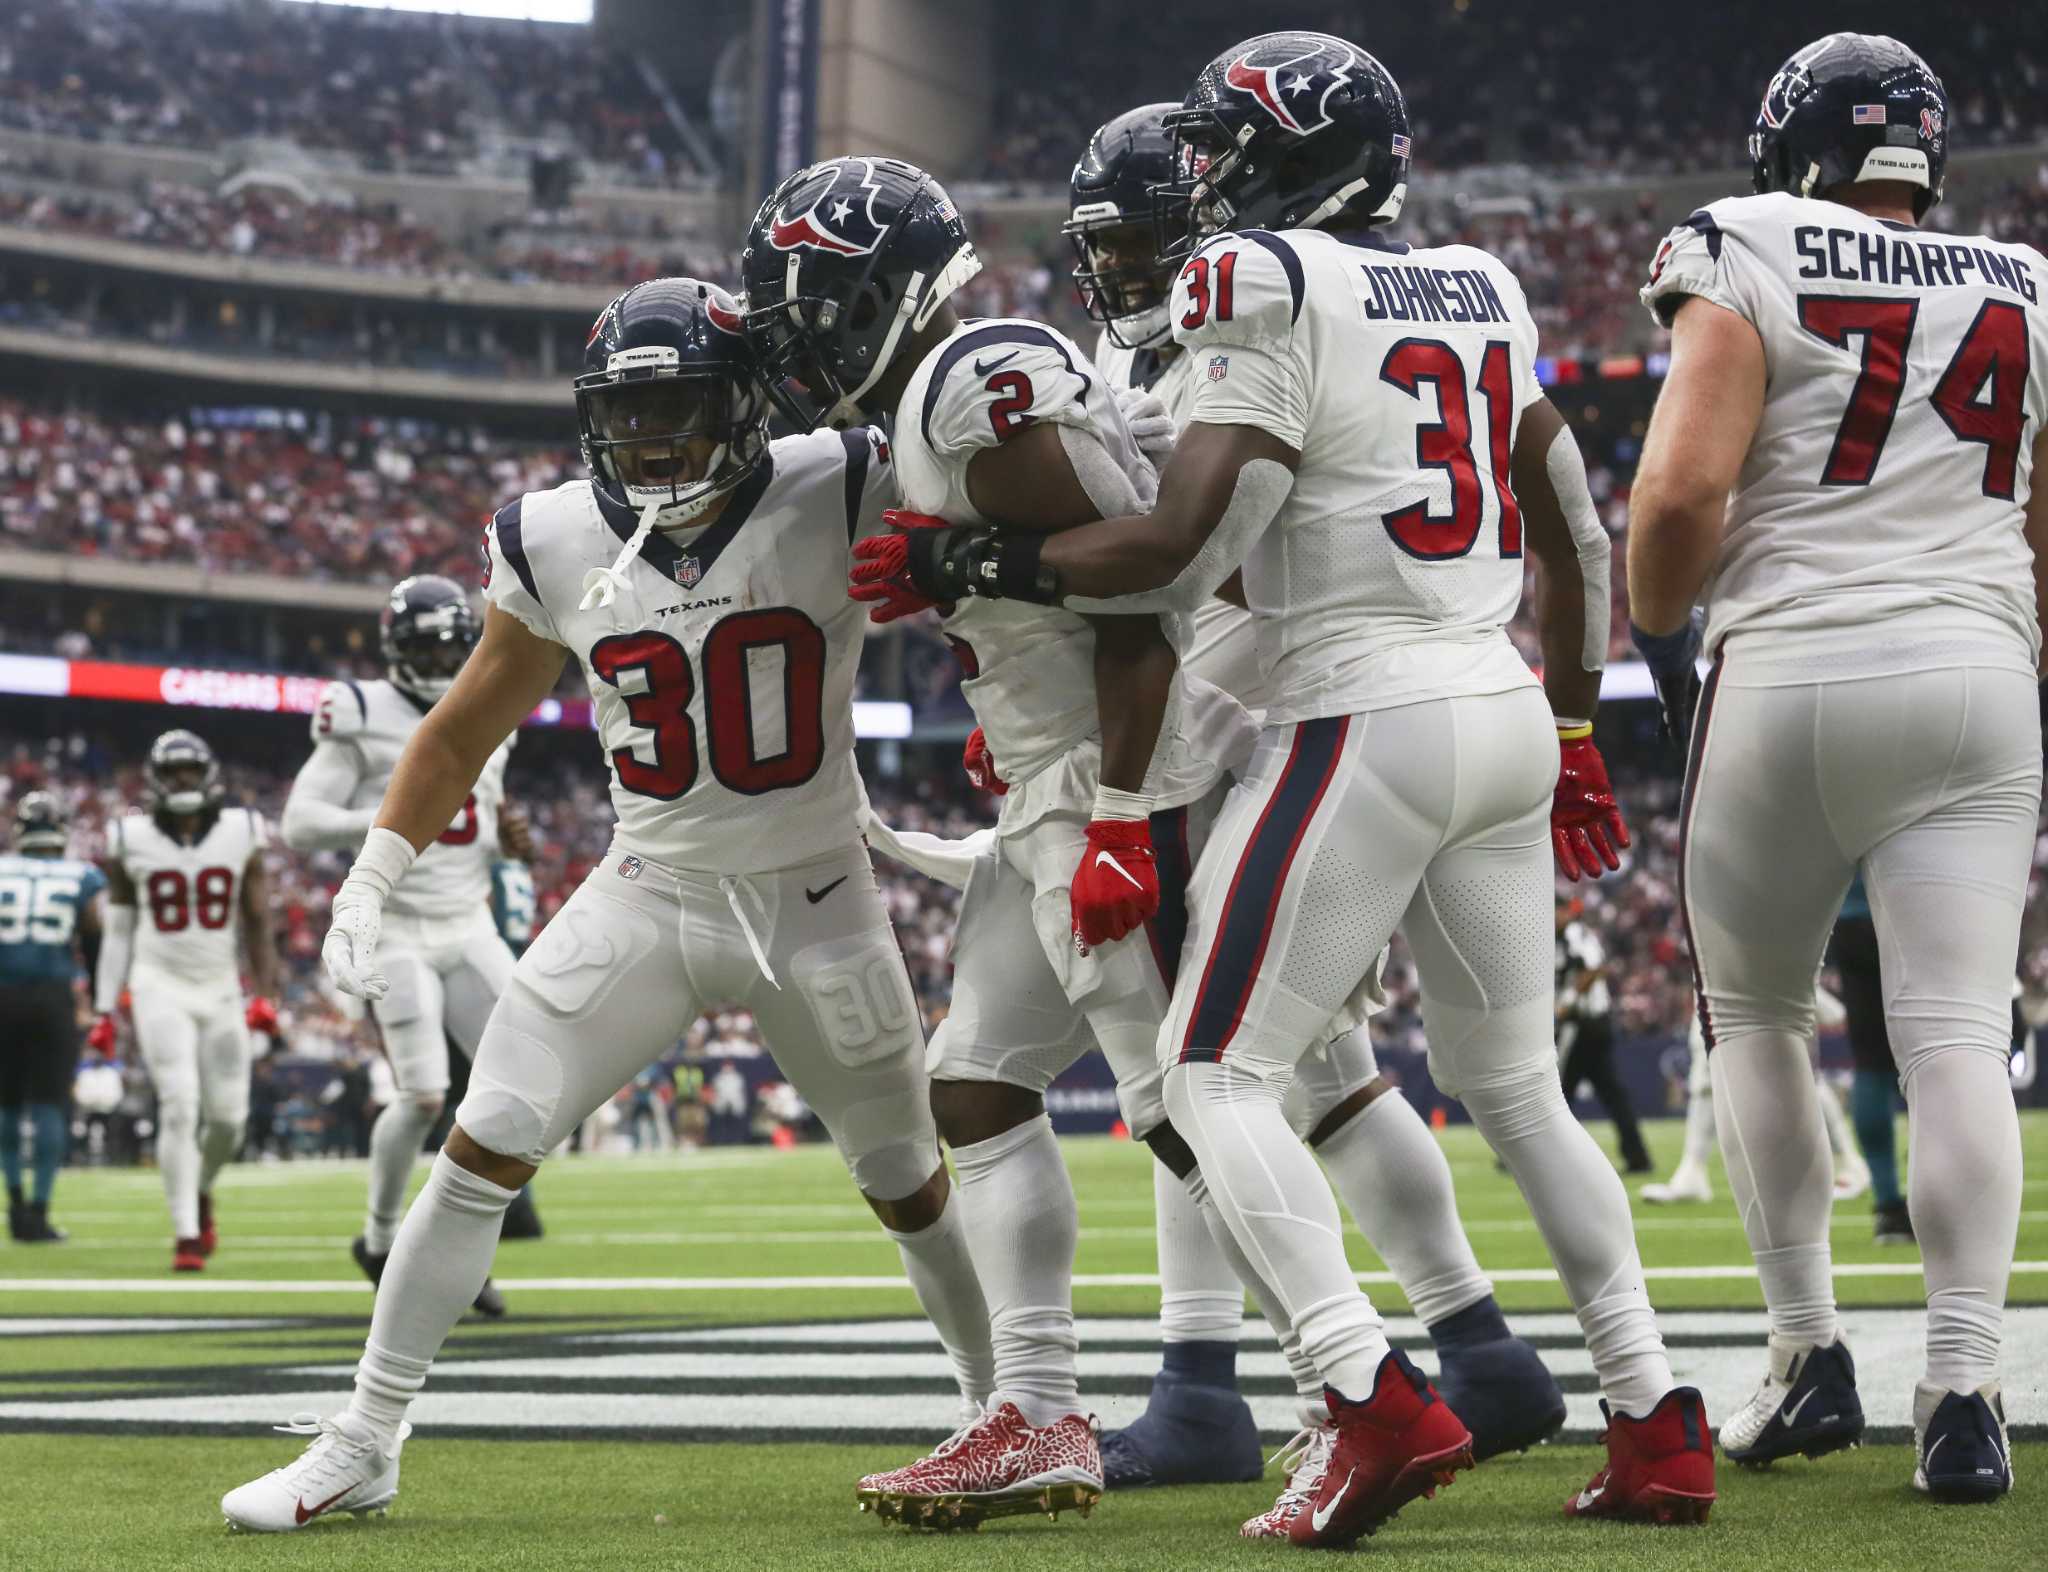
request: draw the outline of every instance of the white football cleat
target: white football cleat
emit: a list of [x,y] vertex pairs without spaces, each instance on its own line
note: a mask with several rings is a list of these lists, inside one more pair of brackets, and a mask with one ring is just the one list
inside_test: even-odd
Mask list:
[[1869,1168],[1858,1154],[1850,1153],[1837,1163],[1833,1184],[1833,1197],[1836,1202],[1856,1199],[1869,1191],[1871,1180]]
[[347,1512],[358,1517],[387,1510],[398,1494],[400,1448],[413,1427],[402,1424],[397,1442],[387,1453],[365,1427],[345,1413],[326,1419],[302,1412],[287,1425],[273,1427],[281,1433],[314,1436],[312,1443],[292,1462],[223,1495],[220,1506],[230,1528],[258,1532],[289,1532],[329,1512]]
[[1283,1486],[1273,1506],[1241,1524],[1240,1535],[1246,1539],[1289,1538],[1292,1521],[1312,1504],[1319,1491],[1335,1447],[1337,1428],[1333,1420],[1326,1419],[1320,1424],[1302,1429],[1273,1460],[1283,1467]]
[[1649,1204],[1669,1204],[1691,1202],[1707,1202],[1713,1200],[1713,1192],[1706,1168],[1683,1161],[1668,1181],[1643,1185],[1639,1195]]

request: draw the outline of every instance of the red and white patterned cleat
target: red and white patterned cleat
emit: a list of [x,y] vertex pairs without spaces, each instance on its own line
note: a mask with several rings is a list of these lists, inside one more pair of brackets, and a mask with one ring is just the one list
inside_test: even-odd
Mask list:
[[1409,1502],[1449,1484],[1457,1471],[1474,1467],[1471,1432],[1446,1405],[1421,1371],[1398,1350],[1390,1350],[1377,1369],[1371,1397],[1356,1403],[1326,1385],[1325,1399],[1337,1431],[1329,1465],[1305,1512],[1296,1513],[1289,1525],[1289,1539],[1298,1546],[1341,1549],[1372,1533]]
[[1284,1467],[1283,1486],[1272,1508],[1245,1521],[1239,1531],[1246,1539],[1289,1538],[1291,1523],[1312,1502],[1328,1469],[1337,1434],[1335,1422],[1327,1419],[1319,1425],[1303,1429],[1274,1459]]
[[1102,1468],[1094,1421],[1075,1412],[1043,1427],[1031,1427],[1013,1403],[1002,1402],[957,1432],[928,1456],[900,1469],[863,1478],[855,1492],[858,1506],[884,1520],[933,1530],[974,1529],[990,1518],[1041,1512],[1053,1518],[1068,1508],[1087,1516],[1103,1493]]
[[214,1218],[211,1197],[207,1192],[199,1195],[199,1210],[200,1232],[198,1238],[201,1254],[210,1258],[217,1248],[218,1234]]

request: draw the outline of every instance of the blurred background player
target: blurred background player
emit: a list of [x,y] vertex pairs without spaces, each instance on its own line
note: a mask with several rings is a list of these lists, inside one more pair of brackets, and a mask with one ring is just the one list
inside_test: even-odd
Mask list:
[[1608,961],[1605,947],[1591,924],[1585,920],[1583,901],[1559,898],[1556,909],[1556,1019],[1562,1083],[1568,1094],[1582,1084],[1589,1084],[1614,1126],[1625,1171],[1638,1175],[1655,1171],[1627,1089],[1615,1066],[1611,995],[1607,979]]
[[[67,1236],[49,1221],[50,1202],[68,1142],[71,1087],[78,1060],[78,1007],[74,985],[82,962],[88,976],[96,965],[102,932],[97,896],[108,882],[99,867],[68,855],[68,819],[57,796],[45,790],[23,795],[14,812],[12,843],[0,857],[0,1169],[7,1183],[10,1237],[22,1243],[57,1242]],[[21,1135],[24,1119],[32,1133],[32,1188],[25,1189]]]
[[[513,971],[514,956],[493,923],[493,867],[501,850],[522,858],[532,850],[524,816],[505,798],[504,773],[514,742],[509,736],[490,758],[449,826],[424,851],[389,898],[380,958],[390,989],[370,1005],[398,1088],[371,1128],[366,1225],[351,1247],[354,1260],[373,1283],[379,1281],[403,1212],[407,1185],[424,1140],[440,1118],[450,1083],[449,1046],[473,1056],[487,1020]],[[281,838],[296,851],[358,850],[374,821],[397,760],[424,717],[447,692],[478,638],[478,621],[461,588],[446,577],[421,574],[394,585],[381,615],[380,635],[384,680],[332,682],[321,696],[310,725],[315,749],[297,775],[281,818]],[[487,1279],[474,1306],[489,1317],[504,1314],[505,1302]]]
[[[2048,450],[2048,313],[2038,297],[2048,261],[2027,245],[1915,232],[1943,192],[1950,100],[1919,56],[1892,38],[1835,32],[1793,54],[1768,84],[1750,141],[1756,195],[1711,202],[1672,231],[1655,254],[1642,299],[1673,332],[1672,355],[1630,499],[1629,579],[1635,631],[1675,736],[1689,739],[1680,867],[1721,1145],[1770,1316],[1768,1369],[1752,1400],[1722,1428],[1724,1452],[1750,1463],[1855,1444],[1864,1422],[1833,1293],[1828,1148],[1809,1063],[1814,977],[1851,880],[1862,871],[1881,952],[1888,1027],[1912,1126],[1911,1206],[1928,1288],[1927,1363],[1914,1395],[1918,1488],[1944,1500],[1990,1501],[2012,1488],[1999,1373],[2004,1306],[2021,1203],[2021,1138],[2008,1075],[2012,977],[2041,801],[2040,625],[2048,597],[2048,492],[2031,483]],[[1696,662],[1703,646],[1715,663],[1702,692]],[[1704,640],[1692,611],[1705,598]]]
[[[1620,1178],[1564,1103],[1552,1031],[1553,877],[1615,866],[1626,840],[1590,730],[1605,653],[1589,566],[1607,552],[1574,441],[1533,380],[1535,329],[1516,280],[1496,259],[1469,247],[1418,252],[1376,233],[1404,204],[1411,146],[1405,103],[1383,66],[1343,39],[1297,33],[1262,35],[1215,58],[1173,116],[1190,227],[1170,309],[1182,347],[1203,360],[1195,402],[1150,511],[1037,538],[955,527],[906,554],[908,587],[930,600],[996,594],[1108,610],[1197,606],[1241,564],[1272,700],[1252,770],[1226,807],[1194,882],[1188,956],[1163,1038],[1169,1103],[1240,1246],[1266,1263],[1326,1387],[1339,1432],[1318,1495],[1289,1527],[1297,1545],[1348,1544],[1470,1460],[1471,1435],[1388,1340],[1344,1259],[1338,1217],[1281,1109],[1293,1069],[1398,923],[1417,956],[1433,1078],[1464,1103],[1516,1175],[1577,1311],[1610,1406],[1606,1465],[1566,1507],[1576,1515],[1703,1521],[1715,1495],[1701,1396],[1674,1384],[1649,1305]],[[1503,632],[1520,596],[1525,546],[1541,564],[1545,696]]]
[[1900,1180],[1895,1115],[1900,1095],[1899,1071],[1886,1027],[1879,941],[1861,871],[1846,895],[1830,941],[1829,958],[1836,968],[1853,1066],[1851,1109],[1855,1134],[1872,1197],[1874,1242],[1885,1245],[1914,1243],[1913,1226]]
[[752,1011],[779,1066],[831,1135],[951,1356],[963,1409],[976,1408],[993,1383],[987,1312],[933,1125],[919,1012],[861,833],[864,798],[855,762],[852,693],[865,622],[844,591],[850,541],[877,527],[893,489],[878,433],[820,433],[769,441],[766,405],[733,298],[713,285],[675,276],[640,284],[611,301],[592,328],[574,393],[590,477],[507,502],[487,531],[486,622],[477,651],[405,746],[363,850],[336,899],[323,957],[338,987],[374,999],[388,991],[378,965],[382,909],[512,731],[553,688],[573,650],[595,698],[618,826],[611,848],[522,956],[485,1030],[455,1126],[399,1229],[347,1410],[304,1428],[313,1440],[292,1463],[227,1493],[221,1509],[239,1527],[289,1532],[320,1511],[370,1511],[395,1499],[407,1412],[445,1338],[487,1274],[514,1193],[581,1122],[666,1051],[710,1005],[729,1000]]
[[[1362,1025],[1303,1057],[1287,1097],[1288,1121],[1316,1152],[1366,1240],[1388,1265],[1438,1350],[1438,1389],[1473,1432],[1476,1459],[1528,1445],[1563,1423],[1563,1395],[1529,1344],[1512,1337],[1458,1219],[1450,1167],[1421,1117],[1379,1069],[1368,1030]],[[1172,137],[1163,118],[1179,105],[1161,102],[1126,111],[1096,130],[1072,174],[1066,234],[1076,253],[1075,284],[1088,314],[1101,325],[1093,355],[1147,456],[1162,466],[1193,401],[1192,361],[1173,338],[1168,308],[1175,268],[1159,259],[1153,192],[1176,178]],[[1162,1164],[1154,1167],[1164,1360],[1141,1418],[1100,1438],[1107,1486],[1237,1479],[1251,1417],[1234,1378],[1245,1288],[1226,1260],[1182,1221],[1184,1185]],[[1249,612],[1214,595],[1197,608],[1182,668],[1229,693],[1258,718],[1268,703]],[[1302,1428],[1287,1495],[1255,1524],[1284,1530],[1294,1507],[1319,1482],[1332,1435],[1319,1377],[1289,1329],[1281,1328],[1301,1401]]]
[[[88,1042],[107,1053],[116,1041],[115,1010],[127,990],[137,1044],[158,1096],[157,1159],[173,1226],[173,1271],[202,1271],[218,1240],[211,1190],[214,1179],[240,1148],[249,1106],[251,1031],[275,1032],[278,968],[263,855],[269,832],[261,816],[246,807],[224,807],[220,764],[208,744],[188,730],[172,730],[155,739],[143,768],[146,811],[124,815],[112,824],[105,855],[109,903],[95,984],[96,1019]],[[251,991],[245,1003],[240,962],[245,956]]]

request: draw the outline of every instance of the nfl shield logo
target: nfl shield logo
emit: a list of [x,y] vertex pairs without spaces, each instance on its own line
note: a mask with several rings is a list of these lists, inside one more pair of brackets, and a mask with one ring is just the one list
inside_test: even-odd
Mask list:
[[1216,354],[1209,360],[1207,368],[1208,379],[1213,382],[1220,382],[1226,378],[1229,363],[1228,356],[1224,354]]
[[693,556],[686,556],[676,562],[672,571],[677,584],[686,589],[694,587],[702,577],[702,567],[698,559]]
[[629,880],[636,879],[642,870],[642,859],[634,855],[623,856],[618,865],[618,873],[621,878]]

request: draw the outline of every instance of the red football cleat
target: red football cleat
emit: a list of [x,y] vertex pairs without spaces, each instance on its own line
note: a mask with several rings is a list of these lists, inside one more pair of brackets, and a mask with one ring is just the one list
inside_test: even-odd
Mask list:
[[199,1237],[179,1238],[175,1241],[172,1268],[173,1272],[196,1272],[205,1270],[206,1252]]
[[1322,1480],[1306,1510],[1298,1510],[1288,1525],[1289,1539],[1298,1546],[1340,1549],[1373,1532],[1410,1501],[1449,1484],[1457,1471],[1474,1467],[1471,1433],[1446,1405],[1420,1370],[1398,1350],[1390,1350],[1379,1366],[1370,1399],[1355,1403],[1326,1385],[1325,1399],[1336,1428],[1335,1443]]
[[210,1258],[218,1245],[218,1236],[215,1226],[210,1194],[202,1193],[199,1197],[199,1216],[200,1230],[198,1239],[201,1255]]
[[1713,1438],[1698,1389],[1686,1387],[1671,1390],[1644,1419],[1615,1415],[1602,1403],[1609,1424],[1602,1438],[1608,1447],[1608,1463],[1577,1496],[1565,1502],[1568,1517],[1606,1517],[1666,1524],[1704,1524],[1716,1498]]
[[1101,1460],[1093,1422],[1076,1412],[1043,1427],[1031,1427],[1013,1403],[1003,1402],[957,1432],[931,1454],[901,1469],[862,1478],[857,1488],[857,1505],[883,1519],[931,1529],[977,1528],[988,1518],[1042,1512],[1050,1518],[1071,1507],[1086,1517],[1103,1493]]

